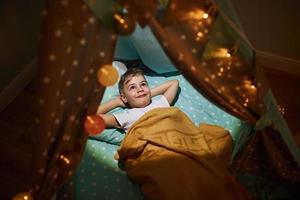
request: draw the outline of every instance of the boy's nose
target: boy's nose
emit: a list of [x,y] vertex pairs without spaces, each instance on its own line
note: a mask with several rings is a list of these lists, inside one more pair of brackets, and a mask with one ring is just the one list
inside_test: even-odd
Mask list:
[[138,92],[143,91],[143,87],[138,86]]

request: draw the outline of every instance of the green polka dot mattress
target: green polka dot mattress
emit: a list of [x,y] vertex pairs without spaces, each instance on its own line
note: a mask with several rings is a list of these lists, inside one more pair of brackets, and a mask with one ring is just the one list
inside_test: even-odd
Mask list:
[[[118,148],[120,143],[124,137],[124,132],[114,129],[107,129],[100,134],[94,137],[90,137],[87,142],[82,161],[77,170],[73,180],[69,182],[75,190],[73,199],[85,200],[114,199],[143,199],[142,195],[137,184],[130,181],[126,176],[126,172],[121,170],[116,160],[114,160],[114,155]],[[166,80],[175,79],[179,80],[180,88],[178,97],[173,105],[184,111],[197,126],[200,123],[206,123],[223,126],[231,133],[235,145],[234,152],[238,149],[243,140],[250,134],[251,130],[249,125],[233,116],[225,112],[210,102],[201,94],[191,86],[189,82],[180,74],[170,75],[162,75],[151,71],[145,76],[151,88],[153,87],[166,81]],[[115,85],[107,88],[101,102],[105,102],[119,94],[118,93],[117,83]],[[120,75],[127,69],[124,66],[114,63]],[[68,199],[68,193],[61,195]],[[116,112],[120,108],[111,111]]]

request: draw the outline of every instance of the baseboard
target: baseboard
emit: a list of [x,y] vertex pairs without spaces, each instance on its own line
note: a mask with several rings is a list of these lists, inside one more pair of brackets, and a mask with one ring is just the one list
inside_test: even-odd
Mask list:
[[269,68],[285,72],[290,73],[294,75],[300,75],[300,60],[297,60],[281,56],[270,53],[257,50],[256,51],[256,62],[266,68]]
[[0,90],[0,112],[12,101],[13,101],[16,96],[24,89],[37,73],[37,58],[34,58],[23,70],[23,71],[18,74],[1,92]]

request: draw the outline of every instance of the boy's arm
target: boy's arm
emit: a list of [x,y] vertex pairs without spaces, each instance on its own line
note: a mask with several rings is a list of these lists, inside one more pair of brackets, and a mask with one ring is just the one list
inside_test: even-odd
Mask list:
[[176,95],[178,90],[179,84],[178,80],[171,80],[169,81],[168,81],[151,89],[151,95],[152,97],[158,95],[163,94],[169,103],[170,105],[174,99]]
[[108,112],[112,110],[117,107],[120,107],[125,106],[123,102],[120,98],[119,96],[107,102],[100,105],[97,110],[97,114],[102,117],[105,123],[106,127],[117,127],[119,126],[117,121],[115,117],[111,114],[105,114]]

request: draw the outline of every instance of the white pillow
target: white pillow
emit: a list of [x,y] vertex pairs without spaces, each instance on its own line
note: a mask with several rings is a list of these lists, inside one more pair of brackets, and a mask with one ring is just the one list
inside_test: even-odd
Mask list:
[[121,75],[125,73],[127,70],[127,68],[125,64],[119,61],[113,61],[112,64],[117,70],[119,74],[119,75],[118,82],[119,80]]

